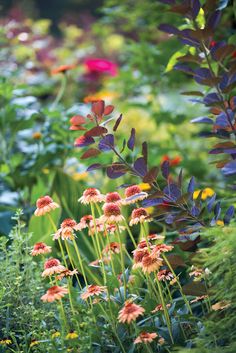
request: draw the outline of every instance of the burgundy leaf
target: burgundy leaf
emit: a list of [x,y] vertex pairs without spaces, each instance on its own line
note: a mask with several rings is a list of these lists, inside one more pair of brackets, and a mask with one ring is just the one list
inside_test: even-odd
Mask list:
[[91,148],[89,149],[85,152],[84,153],[80,158],[83,159],[85,159],[97,156],[98,155],[101,153],[100,151],[94,148]]
[[81,136],[75,140],[74,146],[77,147],[84,147],[89,145],[95,142],[93,138],[88,136],[83,135]]
[[155,167],[151,168],[143,178],[143,182],[146,183],[150,183],[155,182],[159,171],[159,168],[158,167]]
[[142,154],[146,164],[148,163],[148,152],[147,143],[146,141],[142,143]]
[[95,137],[100,136],[107,133],[107,129],[101,126],[98,126],[94,127],[85,133],[85,136],[89,136],[87,137],[91,136]]
[[168,179],[169,175],[169,171],[170,173],[169,169],[170,165],[169,161],[164,161],[161,165],[161,169],[163,177],[166,179]]
[[92,111],[96,116],[101,117],[104,113],[105,106],[105,102],[102,100],[98,100],[100,101],[93,102],[92,105]]
[[114,163],[109,167],[107,167],[107,175],[109,178],[114,179],[118,178],[124,175],[126,172],[127,171],[125,165],[120,163]]
[[121,113],[118,119],[117,119],[113,128],[114,133],[117,129],[121,121],[123,116],[122,115]]
[[70,119],[70,123],[73,125],[80,125],[85,123],[86,121],[86,120],[83,116],[79,115],[76,115],[74,116]]
[[90,165],[87,169],[87,171],[90,171],[102,168],[104,167],[100,164],[98,163],[97,163]]
[[134,163],[134,168],[138,173],[139,175],[143,176],[147,174],[147,166],[143,157],[141,157],[137,159]]
[[104,114],[105,116],[111,114],[113,112],[114,108],[114,106],[113,105],[109,105],[105,107]]

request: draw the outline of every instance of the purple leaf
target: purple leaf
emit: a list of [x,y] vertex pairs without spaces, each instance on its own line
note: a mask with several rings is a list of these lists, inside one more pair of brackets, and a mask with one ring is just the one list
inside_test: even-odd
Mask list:
[[199,118],[195,118],[191,120],[191,123],[203,123],[212,124],[214,123],[213,120],[207,117],[197,117]]
[[163,198],[155,198],[151,199],[147,199],[143,201],[142,202],[142,206],[145,207],[150,207],[158,205],[163,204]]
[[191,210],[191,212],[192,216],[196,217],[199,216],[200,212],[200,209],[195,206],[193,206]]
[[169,169],[170,165],[169,161],[165,161],[161,164],[161,168],[162,174],[165,179],[168,179],[170,171]]
[[225,165],[222,169],[223,174],[226,176],[228,176],[236,174],[236,160],[234,160],[230,162]]
[[[176,185],[172,183],[172,184],[167,185],[163,190],[163,191],[170,199],[175,201],[181,197],[181,192],[177,185]],[[166,201],[169,201],[168,197],[167,199],[166,197]]]
[[87,169],[86,171],[90,171],[102,168],[103,166],[101,164],[97,163],[90,165]]
[[209,93],[211,94],[207,94],[204,98],[203,101],[205,104],[206,105],[212,105],[213,103],[222,102],[222,99],[220,95],[216,93]]
[[201,6],[200,1],[198,0],[190,0],[190,5],[192,16],[192,17],[194,20],[197,16],[200,10]]
[[185,64],[176,64],[174,67],[175,70],[182,71],[188,74],[193,74],[193,70],[188,66]]
[[104,152],[112,150],[112,147],[114,147],[114,135],[110,134],[108,134],[103,138],[101,139],[98,145],[98,148],[102,151]]
[[143,157],[141,157],[137,159],[134,163],[134,168],[138,173],[140,175],[143,177],[144,176],[147,174],[147,166]]
[[142,145],[142,154],[146,164],[147,164],[148,160],[148,151],[147,142],[143,142]]
[[210,79],[212,78],[210,70],[206,68],[199,68],[194,71],[194,78],[196,82],[200,84],[204,83],[205,80]]
[[224,223],[224,224],[228,225],[230,222],[230,221],[234,216],[234,206],[231,205],[227,210],[223,219]]
[[191,37],[191,30],[187,29],[181,31],[180,32],[179,36],[181,37],[181,41],[182,43],[190,46],[197,47],[200,45],[199,41],[196,39]]
[[187,190],[187,192],[192,194],[194,192],[195,184],[195,178],[193,177],[191,177]]
[[210,15],[207,21],[206,27],[211,29],[215,29],[217,26],[221,18],[221,11],[217,10],[212,14]]
[[216,199],[216,194],[215,194],[208,200],[207,204],[207,208],[208,212],[212,212],[211,211],[213,207],[213,205]]
[[174,34],[178,35],[180,31],[175,27],[169,24],[162,24],[157,28],[162,31],[170,34]]
[[135,130],[136,129],[132,128],[129,140],[128,139],[127,145],[130,150],[133,151],[135,143]]
[[221,208],[220,205],[221,207],[221,203],[219,200],[216,204],[214,209],[215,219],[216,221],[219,217],[221,212]]
[[110,179],[114,179],[118,178],[122,176],[126,173],[125,165],[118,163],[114,163],[109,167],[107,167],[107,175]]

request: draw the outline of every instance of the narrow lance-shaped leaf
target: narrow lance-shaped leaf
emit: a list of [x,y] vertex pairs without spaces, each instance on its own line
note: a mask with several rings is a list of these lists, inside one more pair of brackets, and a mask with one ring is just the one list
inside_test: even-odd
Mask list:
[[131,131],[130,137],[127,143],[128,148],[133,151],[135,143],[135,130],[133,127]]

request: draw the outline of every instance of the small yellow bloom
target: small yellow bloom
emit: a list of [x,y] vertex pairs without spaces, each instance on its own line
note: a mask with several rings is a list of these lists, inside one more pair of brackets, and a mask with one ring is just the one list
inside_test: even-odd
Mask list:
[[88,173],[87,172],[84,172],[80,173],[74,173],[72,176],[72,177],[75,181],[82,180],[86,180],[88,176]]
[[32,340],[30,344],[30,348],[31,347],[35,346],[39,344],[39,341],[35,340]]
[[61,335],[59,331],[54,332],[51,336],[52,338],[56,338],[60,336]]
[[149,207],[147,208],[146,209],[146,210],[149,215],[153,213],[154,211],[154,207]]
[[32,137],[34,138],[32,139],[38,140],[42,138],[42,136],[41,132],[35,132],[36,133],[33,133]]
[[[210,188],[207,188],[203,189],[201,195],[201,199],[203,200],[205,200],[209,197],[213,196],[215,192],[214,191],[214,190]],[[201,191],[201,190],[196,190],[195,192],[194,190],[193,197],[194,200],[198,198]]]
[[222,226],[223,228],[224,224],[224,221],[220,220],[217,220],[216,223],[218,226]]
[[43,174],[49,174],[50,170],[47,168],[43,168],[42,170]]
[[142,191],[146,191],[151,189],[151,188],[150,184],[146,183],[140,183],[139,186]]
[[74,339],[78,338],[78,334],[75,332],[71,332],[67,334],[66,339]]
[[0,345],[9,345],[13,342],[9,339],[2,339],[4,340],[0,340]]

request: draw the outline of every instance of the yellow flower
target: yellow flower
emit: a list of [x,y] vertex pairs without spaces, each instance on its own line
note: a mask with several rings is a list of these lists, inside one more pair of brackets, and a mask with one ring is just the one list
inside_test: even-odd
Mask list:
[[2,339],[4,340],[0,340],[0,345],[9,345],[13,342],[9,339]]
[[146,183],[140,183],[139,186],[140,187],[142,191],[146,191],[151,189],[150,184]]
[[51,336],[52,338],[56,338],[60,336],[61,335],[59,331],[54,332]]
[[41,132],[34,132],[32,136],[34,138],[32,139],[38,140],[42,138],[42,136]]
[[198,198],[201,191],[202,191],[201,198],[202,200],[206,200],[209,197],[213,196],[215,192],[214,191],[214,190],[210,188],[206,188],[202,190],[198,190],[194,191],[193,196],[193,198],[194,200]]
[[43,168],[42,170],[43,174],[49,174],[50,170],[47,168]]
[[76,181],[80,180],[84,180],[88,177],[88,173],[86,172],[83,172],[79,173],[74,173],[72,176],[72,178]]
[[146,210],[149,215],[153,213],[154,211],[154,207],[149,207],[147,208],[146,209]]
[[75,332],[71,332],[67,334],[66,339],[74,339],[78,338],[78,334]]
[[216,223],[218,226],[222,226],[223,228],[224,224],[224,221],[220,220],[217,220]]
[[39,341],[35,340],[32,340],[30,344],[30,348],[31,347],[35,346],[39,344]]

